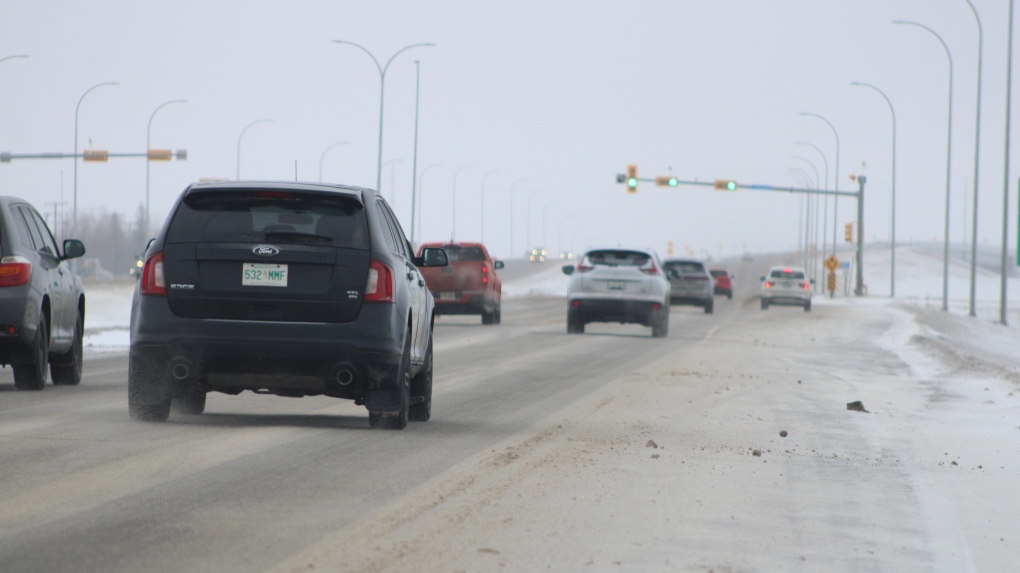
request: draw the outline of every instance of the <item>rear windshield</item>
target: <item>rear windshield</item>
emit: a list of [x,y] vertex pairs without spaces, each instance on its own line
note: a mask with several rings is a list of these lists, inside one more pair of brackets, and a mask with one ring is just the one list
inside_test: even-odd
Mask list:
[[773,269],[770,274],[770,278],[793,279],[804,279],[805,276],[803,271],[787,269]]
[[697,273],[702,274],[705,272],[703,264],[698,262],[690,262],[686,261],[680,262],[673,261],[675,262],[668,262],[664,263],[664,267],[669,270],[674,270],[680,273]]
[[449,262],[464,261],[485,261],[485,256],[483,251],[480,247],[474,246],[442,246],[443,249],[447,254]]
[[340,246],[368,250],[369,244],[366,217],[363,206],[356,200],[348,197],[273,191],[229,192],[212,191],[190,194],[184,201],[174,216],[166,238],[166,243],[215,242],[256,242],[297,243]]
[[622,250],[600,250],[587,253],[582,264],[612,266],[627,266],[640,267],[649,262],[650,256],[645,253]]
[[718,270],[710,270],[710,274],[714,277],[726,276],[728,272],[724,270],[720,270],[716,269]]

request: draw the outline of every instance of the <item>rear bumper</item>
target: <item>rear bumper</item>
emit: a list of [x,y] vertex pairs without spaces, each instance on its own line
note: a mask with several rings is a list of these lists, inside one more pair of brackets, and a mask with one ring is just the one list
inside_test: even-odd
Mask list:
[[[157,403],[188,388],[197,387],[235,394],[243,390],[263,391],[287,396],[324,395],[359,400],[374,392],[396,388],[396,372],[402,358],[407,321],[395,319],[399,312],[392,304],[365,304],[357,320],[345,324],[215,320],[180,318],[171,313],[164,297],[139,296],[133,301],[129,375],[136,396],[144,403]],[[354,375],[349,381],[339,373],[346,369]]]
[[713,303],[714,299],[712,293],[694,295],[688,294],[673,294],[670,298],[672,304],[685,305],[706,306]]
[[433,291],[433,296],[435,300],[435,311],[437,315],[445,314],[450,315],[478,314],[494,311],[497,305],[491,294],[484,291],[457,291],[458,298],[453,300],[440,300],[440,293],[445,291]]
[[793,293],[763,293],[762,297],[763,300],[770,304],[781,305],[792,305],[801,306],[807,304],[811,299],[810,291],[805,294]]
[[[29,302],[29,285],[17,287],[5,287],[0,290],[0,364],[12,364],[35,361],[31,346],[35,339],[41,317],[41,305]],[[15,335],[7,332],[8,327],[14,327],[16,331]]]
[[652,326],[658,314],[668,307],[657,301],[588,298],[586,299],[571,299],[568,303],[568,314],[576,317],[585,322],[606,322],[637,323],[647,326]]

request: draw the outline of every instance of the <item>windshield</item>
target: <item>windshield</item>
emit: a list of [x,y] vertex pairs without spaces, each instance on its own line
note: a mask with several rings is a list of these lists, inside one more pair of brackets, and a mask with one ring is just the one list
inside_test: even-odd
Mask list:
[[675,261],[664,263],[664,267],[669,270],[674,270],[680,273],[692,273],[703,274],[705,271],[702,263],[693,261]]
[[770,278],[791,279],[804,279],[805,276],[803,271],[788,269],[773,269],[770,274]]
[[166,243],[201,242],[254,242],[266,240],[288,243],[328,244],[360,249],[369,249],[369,241],[363,206],[353,198],[320,194],[244,192],[213,192],[193,193],[184,200],[174,217],[167,235]]
[[600,250],[590,252],[585,255],[582,265],[592,266],[596,265],[611,266],[627,266],[640,267],[646,264],[651,258],[648,254],[639,252],[622,250]]
[[485,255],[482,249],[476,246],[441,246],[447,253],[449,262],[466,261],[485,261]]

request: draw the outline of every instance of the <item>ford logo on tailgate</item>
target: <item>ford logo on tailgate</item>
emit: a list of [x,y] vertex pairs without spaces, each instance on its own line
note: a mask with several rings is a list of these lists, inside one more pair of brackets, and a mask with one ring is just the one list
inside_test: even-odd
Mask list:
[[277,247],[269,245],[260,245],[253,247],[252,251],[256,256],[270,257],[278,255],[280,253],[280,249]]

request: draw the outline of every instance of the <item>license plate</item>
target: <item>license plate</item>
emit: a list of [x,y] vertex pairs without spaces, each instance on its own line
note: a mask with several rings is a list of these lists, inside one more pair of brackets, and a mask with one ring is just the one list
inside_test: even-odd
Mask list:
[[625,281],[608,281],[607,288],[610,290],[625,290]]
[[790,288],[792,285],[793,284],[789,281],[783,281],[782,283],[782,287],[786,288]]
[[459,298],[456,292],[452,291],[444,291],[440,293],[440,300],[456,300]]
[[242,286],[251,286],[286,287],[288,283],[288,265],[280,264],[243,263],[242,272]]

